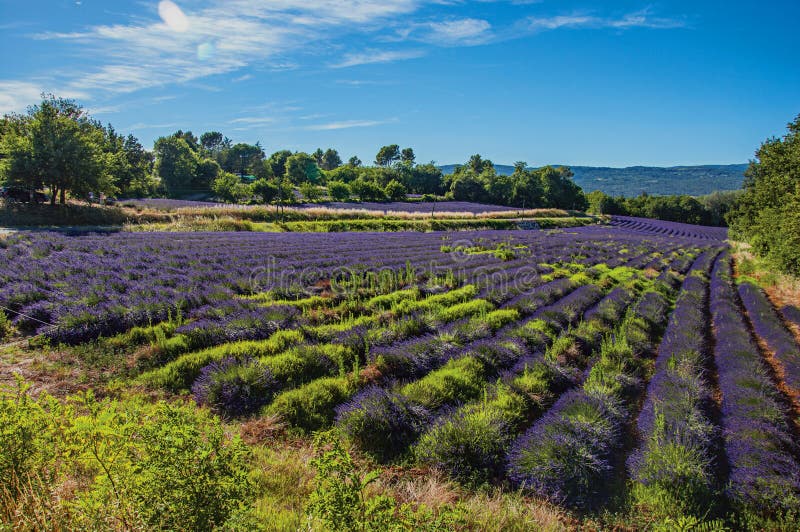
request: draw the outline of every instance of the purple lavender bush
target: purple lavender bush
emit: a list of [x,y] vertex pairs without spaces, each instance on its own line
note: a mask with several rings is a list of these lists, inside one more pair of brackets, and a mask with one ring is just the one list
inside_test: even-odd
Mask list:
[[251,359],[240,360],[230,356],[220,361],[212,363],[204,367],[192,386],[192,392],[197,404],[209,407],[224,417],[231,418],[246,416],[254,413],[269,402],[279,388],[269,369],[258,361]]
[[428,423],[430,415],[426,409],[403,396],[377,386],[370,386],[336,409],[336,427],[362,450],[380,462],[386,463],[403,454],[416,439]]

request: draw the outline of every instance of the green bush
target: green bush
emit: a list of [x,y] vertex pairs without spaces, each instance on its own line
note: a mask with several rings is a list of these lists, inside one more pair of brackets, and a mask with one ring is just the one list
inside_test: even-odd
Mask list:
[[[79,530],[136,529],[204,530],[221,527],[232,513],[248,503],[252,495],[247,469],[248,449],[237,437],[229,439],[218,420],[191,405],[151,404],[135,398],[97,401],[91,392],[70,397],[62,402],[43,393],[36,399],[29,397],[27,385],[20,383],[17,389],[0,391],[0,518],[12,528],[38,529],[48,522],[47,528]],[[69,492],[62,491],[65,484],[74,486]]]
[[430,409],[435,409],[444,405],[476,398],[482,393],[485,374],[484,364],[474,357],[465,357],[456,360],[452,360],[439,369],[418,380],[403,387],[401,393],[412,400]]
[[354,384],[346,377],[318,379],[298,388],[281,393],[275,399],[263,412],[267,415],[277,415],[293,427],[305,432],[312,432],[330,426],[335,416],[335,407],[349,398],[355,390]]
[[480,485],[502,476],[504,472],[508,447],[529,412],[530,399],[504,385],[500,385],[493,388],[485,400],[477,404],[465,406],[424,434],[414,448],[414,455],[419,462],[431,465],[446,472],[453,478],[466,485]]
[[12,327],[10,322],[4,312],[0,310],[0,341],[4,340],[10,335],[12,331]]

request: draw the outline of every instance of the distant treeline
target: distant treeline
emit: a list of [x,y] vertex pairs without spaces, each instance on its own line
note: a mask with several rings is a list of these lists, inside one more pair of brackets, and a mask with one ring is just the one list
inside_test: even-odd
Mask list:
[[[621,168],[580,166],[570,165],[574,182],[587,191],[599,190],[611,196],[635,197],[642,194],[655,195],[678,195],[703,196],[714,191],[735,190],[741,189],[747,164],[733,164],[729,165],[710,165],[659,167],[636,166]],[[514,166],[498,164],[494,166],[498,174],[508,175],[514,172]],[[439,166],[445,174],[451,173],[456,165]]]
[[371,164],[364,164],[356,155],[344,161],[335,148],[319,149],[312,153],[279,150],[268,155],[260,144],[235,143],[218,130],[197,135],[181,130],[156,140],[152,151],[147,151],[133,135],[124,136],[92,119],[78,103],[49,95],[25,114],[7,115],[0,120],[0,184],[30,191],[48,188],[53,202],[58,198],[63,204],[68,196],[86,199],[90,193],[112,197],[157,197],[211,199],[234,203],[282,204],[327,199],[338,201],[403,201],[410,195],[431,199],[449,199],[524,208],[562,208],[606,214],[623,214],[709,225],[724,225],[726,214],[736,200],[737,193],[716,193],[697,198],[688,196],[659,196],[613,197],[598,191],[585,194],[567,167],[528,168],[525,162],[517,162],[509,172],[500,171],[491,161],[475,154],[465,164],[452,166],[446,175],[433,163],[417,164],[414,149],[393,144],[380,147]]
[[636,197],[628,198],[621,196],[613,197],[600,191],[593,191],[587,195],[589,205],[588,212],[595,214],[612,214],[633,216],[701,225],[716,226],[727,226],[726,215],[735,205],[743,191],[731,191],[715,192],[703,196],[695,197],[686,195],[652,196],[645,194]]

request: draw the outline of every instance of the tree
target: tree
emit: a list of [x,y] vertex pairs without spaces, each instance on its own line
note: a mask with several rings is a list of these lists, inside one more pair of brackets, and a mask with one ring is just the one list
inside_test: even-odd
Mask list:
[[293,183],[298,185],[304,182],[309,182],[316,183],[320,177],[320,172],[318,167],[314,158],[308,154],[303,152],[299,152],[286,159],[286,175]]
[[400,159],[400,147],[396,144],[391,144],[393,145],[384,146],[379,150],[376,156],[375,163],[376,165],[386,167],[392,165]]
[[301,193],[306,200],[312,202],[318,200],[322,195],[318,187],[314,184],[310,182],[306,182],[301,184],[299,188]]
[[312,155],[316,162],[319,167],[322,167],[322,163],[324,154],[323,150],[319,147]]
[[415,161],[415,156],[414,152],[412,148],[408,147],[403,149],[400,156],[400,159],[403,164],[409,165],[413,165]]
[[222,149],[224,138],[222,133],[215,131],[211,131],[202,134],[200,138],[200,143],[203,149],[213,155],[215,155]]
[[26,115],[6,115],[3,134],[0,140],[0,168],[6,182],[35,190],[45,184],[51,189],[51,204],[59,197],[62,204],[66,202],[66,192],[81,194],[91,191],[111,193],[116,191],[112,177],[104,170],[107,162],[104,150],[105,134],[101,126],[90,119],[81,106],[71,100],[57,98],[51,95],[44,95],[41,104],[29,108]]
[[262,203],[268,204],[277,199],[280,194],[280,188],[274,181],[264,178],[260,178],[252,183],[252,191],[254,195],[261,198]]
[[321,159],[321,164],[318,165],[323,169],[329,171],[335,169],[342,165],[342,161],[338,153],[335,149],[330,148],[326,150]]
[[346,183],[339,181],[328,181],[328,191],[331,198],[335,201],[344,202],[350,200],[350,187]]
[[214,180],[219,176],[222,171],[221,166],[213,159],[207,158],[198,162],[195,175],[191,182],[192,189],[198,191],[205,191],[210,190],[210,187]]
[[386,196],[392,201],[404,201],[406,198],[407,192],[405,187],[399,182],[395,180],[391,180],[387,185],[385,191]]
[[170,197],[176,197],[191,190],[199,162],[196,154],[182,136],[173,135],[168,137],[162,137],[156,140],[154,148],[156,159],[155,168],[163,186]]
[[570,169],[566,167],[553,168],[552,166],[546,166],[539,169],[539,171],[544,191],[544,197],[545,205],[549,207],[579,210],[585,210],[588,204],[581,188],[571,179],[573,175]]
[[348,161],[348,165],[352,167],[358,167],[362,166],[362,161],[356,156],[352,156]]
[[218,198],[225,202],[236,203],[247,197],[250,191],[250,187],[240,181],[240,179],[237,175],[223,171],[212,183],[212,189]]
[[782,270],[800,276],[800,198],[800,114],[793,121],[787,125],[788,132],[784,137],[765,140],[756,153],[756,159],[752,161],[745,174],[744,190],[736,207],[727,214],[733,237],[748,240],[757,253],[765,257]]
[[291,151],[287,150],[281,150],[272,154],[267,161],[271,168],[272,175],[276,177],[283,177],[286,173],[286,163],[289,157],[293,155]]
[[360,201],[384,201],[386,198],[385,194],[382,188],[375,183],[371,181],[360,178],[351,184],[351,191],[358,197]]
[[443,192],[443,178],[442,171],[432,163],[417,165],[409,169],[404,174],[403,183],[410,192],[418,194],[439,194]]

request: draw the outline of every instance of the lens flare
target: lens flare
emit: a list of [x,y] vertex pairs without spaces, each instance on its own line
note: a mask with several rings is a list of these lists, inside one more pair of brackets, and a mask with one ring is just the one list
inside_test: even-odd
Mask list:
[[214,55],[215,51],[215,47],[213,43],[206,42],[201,44],[197,46],[197,58],[202,61],[210,59]]
[[177,32],[186,32],[189,27],[189,20],[180,8],[173,2],[169,0],[164,0],[159,2],[158,9],[159,15],[169,28]]

